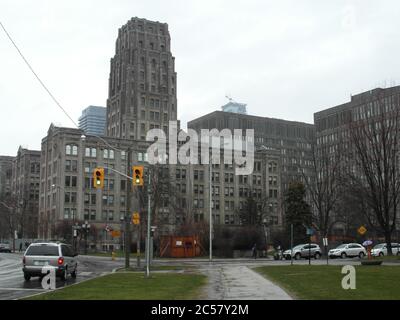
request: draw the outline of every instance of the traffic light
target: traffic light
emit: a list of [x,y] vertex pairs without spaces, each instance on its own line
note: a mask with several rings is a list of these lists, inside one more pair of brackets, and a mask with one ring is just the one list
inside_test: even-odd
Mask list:
[[103,188],[104,184],[104,168],[95,168],[93,172],[93,182],[94,188]]
[[143,173],[144,169],[143,166],[133,166],[133,186],[143,186]]

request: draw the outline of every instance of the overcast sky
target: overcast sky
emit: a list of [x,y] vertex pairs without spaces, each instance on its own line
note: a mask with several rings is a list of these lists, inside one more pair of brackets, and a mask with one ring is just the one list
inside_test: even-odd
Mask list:
[[[176,0],[145,1],[129,0],[106,1],[100,0],[86,1],[0,0],[0,19],[44,82],[77,122],[82,109],[90,105],[106,105],[110,59],[113,55],[118,28],[135,16],[168,23],[171,36],[172,53],[176,58],[178,89],[178,116],[185,128],[187,121],[217,109],[227,102],[225,95],[231,95],[236,101],[246,103],[249,114],[313,123],[313,112],[348,101],[351,95],[374,88],[400,84],[400,1],[389,1],[333,1],[282,1],[218,0],[202,1]],[[15,155],[19,145],[40,150],[40,144],[51,123],[71,127],[72,123],[56,106],[23,63],[4,33],[0,29],[0,113],[0,155]]]

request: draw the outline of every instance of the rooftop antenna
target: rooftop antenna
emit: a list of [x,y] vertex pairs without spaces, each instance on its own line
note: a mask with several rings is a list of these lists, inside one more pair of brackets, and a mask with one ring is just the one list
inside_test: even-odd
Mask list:
[[231,96],[227,94],[227,95],[224,96],[230,101],[228,102],[235,102]]

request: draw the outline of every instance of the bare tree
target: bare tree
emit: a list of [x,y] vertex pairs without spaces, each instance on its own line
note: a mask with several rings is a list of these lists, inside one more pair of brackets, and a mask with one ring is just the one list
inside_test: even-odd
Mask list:
[[[143,187],[139,188],[136,188],[136,194],[139,200],[139,206],[143,219],[140,220],[142,225],[146,221],[147,216],[143,217],[143,213],[147,213],[148,193],[148,174],[150,174],[150,179],[151,217],[151,223],[162,228],[160,229],[168,229],[168,225],[174,225],[175,221],[171,221],[174,217],[174,212],[179,209],[179,205],[176,199],[177,192],[176,187],[171,176],[171,168],[166,165],[153,165],[147,171]],[[160,230],[161,233],[167,230]],[[146,228],[141,228],[141,230],[146,230]]]
[[21,219],[21,211],[19,210],[16,197],[12,196],[9,196],[0,198],[0,222],[3,227],[8,234],[8,236],[14,238],[14,232],[19,230],[20,226]]
[[360,119],[355,119],[349,124],[352,147],[354,152],[352,158],[352,167],[349,171],[349,187],[357,197],[362,197],[369,208],[364,212],[370,224],[377,223],[385,237],[389,254],[392,254],[391,242],[393,233],[396,227],[397,212],[400,198],[400,178],[399,155],[399,117],[400,113],[399,96],[391,96],[391,103],[388,98],[384,98],[377,94],[372,104],[367,106],[360,115]]
[[341,178],[342,152],[342,143],[339,141],[333,145],[318,145],[316,140],[311,143],[311,174],[306,174],[303,169],[302,173],[305,186],[314,210],[312,210],[313,215],[312,219],[314,227],[316,227],[321,236],[327,236],[336,222],[336,217],[338,213],[335,210],[340,198],[342,189]]

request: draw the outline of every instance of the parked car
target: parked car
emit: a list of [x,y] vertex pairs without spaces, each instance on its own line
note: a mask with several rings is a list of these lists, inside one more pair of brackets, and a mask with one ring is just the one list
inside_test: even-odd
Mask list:
[[45,242],[41,243],[34,243],[30,245],[24,254],[23,259],[23,267],[24,277],[27,282],[33,276],[43,277],[42,270],[43,266],[52,266],[56,268],[56,276],[65,281],[69,273],[74,278],[76,278],[78,264],[76,258],[77,254],[73,250],[72,246],[62,243],[54,243]]
[[12,252],[9,244],[4,243],[0,243],[0,252],[10,253]]
[[343,258],[352,257],[357,257],[363,258],[367,253],[366,249],[361,244],[355,243],[347,243],[349,244],[344,244],[340,245],[334,249],[329,250],[328,254],[330,258],[335,258],[339,257]]
[[[387,249],[387,245],[386,243],[382,243],[374,246],[374,247],[371,251],[371,255],[374,256],[384,256],[388,254]],[[400,255],[400,244],[398,243],[392,243],[392,251],[393,255]]]
[[302,244],[294,247],[293,250],[289,249],[289,250],[284,251],[283,255],[286,260],[289,260],[293,258],[297,260],[299,260],[302,258],[307,258],[311,255],[312,258],[319,259],[321,256],[321,248],[316,244]]

